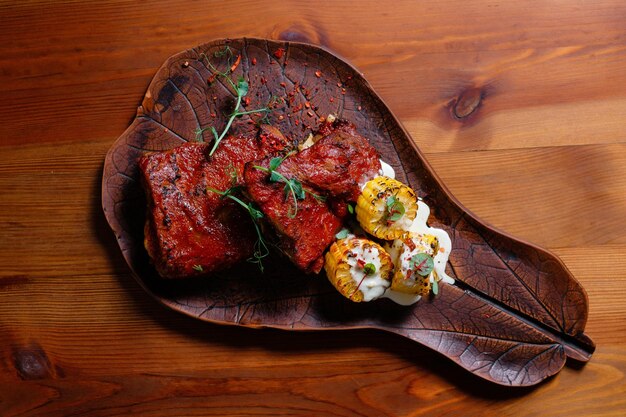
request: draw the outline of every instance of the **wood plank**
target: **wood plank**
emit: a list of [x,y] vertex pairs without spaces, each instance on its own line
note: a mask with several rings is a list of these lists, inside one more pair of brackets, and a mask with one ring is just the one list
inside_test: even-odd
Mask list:
[[626,194],[626,144],[621,144],[564,147],[536,148],[524,150],[508,150],[477,152],[460,152],[441,154],[428,154],[427,158],[452,193],[473,212],[484,220],[518,237],[546,247],[565,247],[579,245],[589,245],[620,244],[625,242]]
[[[619,107],[626,94],[623,71],[625,56],[623,21],[626,9],[620,1],[597,2],[592,9],[561,2],[551,3],[538,1],[484,7],[463,5],[464,17],[458,16],[456,2],[444,2],[416,9],[411,3],[403,4],[391,15],[384,15],[375,27],[344,26],[340,14],[346,6],[299,5],[289,12],[273,3],[259,11],[231,3],[221,5],[221,19],[212,19],[208,27],[200,5],[171,5],[181,11],[174,24],[179,30],[168,31],[168,43],[164,43],[158,34],[166,31],[159,23],[170,20],[157,9],[147,15],[139,4],[121,2],[127,12],[120,17],[117,8],[108,4],[55,3],[48,14],[38,13],[40,5],[34,1],[15,8],[5,5],[5,23],[0,30],[0,39],[13,39],[0,45],[0,61],[6,81],[0,88],[10,105],[0,113],[0,136],[3,142],[82,140],[98,125],[106,135],[118,135],[128,123],[152,75],[167,56],[217,37],[233,36],[231,16],[236,15],[238,28],[249,36],[293,38],[321,43],[347,58],[360,68],[426,151],[465,150],[507,147],[509,137],[519,146],[538,146],[548,139],[563,143],[611,143],[625,141],[618,124]],[[485,96],[474,131],[450,117],[446,106],[468,87],[483,88]],[[19,21],[26,18],[43,31],[36,38],[23,31]],[[535,124],[528,123],[553,103],[555,118]],[[594,120],[586,131],[576,133],[569,120]],[[520,26],[503,23],[531,10],[533,17]],[[362,14],[377,13],[378,3],[363,2]],[[539,133],[523,141],[518,140],[524,127]],[[69,130],[62,114],[71,112],[75,118]],[[570,31],[582,21],[586,21],[584,31]],[[381,44],[380,39],[390,32],[397,35]],[[42,102],[36,108],[30,104],[33,97]],[[156,33],[155,37],[135,36],[144,33]],[[12,120],[12,129],[6,131],[7,121]],[[133,31],[124,30],[132,21]],[[595,71],[587,71],[591,61]],[[29,89],[35,79],[38,87]],[[55,36],[45,36],[47,30]]]
[[[146,351],[134,355],[124,350],[116,351],[104,334],[100,345],[84,344],[58,354],[52,344],[44,353],[39,346],[30,345],[13,351],[13,360],[20,360],[27,355],[49,361],[48,377],[43,380],[21,381],[4,377],[2,382],[8,389],[1,394],[6,401],[21,396],[28,401],[8,402],[3,415],[14,416],[20,411],[33,416],[63,416],[69,411],[97,416],[128,414],[147,416],[167,414],[183,415],[245,415],[258,413],[262,415],[416,415],[442,415],[454,410],[470,414],[520,416],[546,415],[565,416],[582,409],[590,415],[619,416],[625,405],[624,349],[604,348],[597,352],[595,359],[584,367],[585,383],[580,382],[580,370],[568,367],[558,376],[536,388],[505,391],[470,378],[435,355],[397,340],[390,353],[380,350],[382,342],[366,332],[344,334],[342,340],[331,335],[327,340],[340,349],[330,361],[324,347],[317,344],[315,335],[275,332],[272,344],[249,348],[234,362],[231,349],[220,350],[207,341],[197,348],[188,348],[189,341],[178,345],[175,355],[163,345],[145,345]],[[275,342],[288,343],[290,347],[284,361],[277,362],[273,357],[265,364],[263,349],[283,353]],[[94,353],[87,362],[72,355],[77,351],[83,352],[89,349]],[[196,367],[189,367],[189,357],[196,359]],[[350,347],[346,346],[345,337],[350,337]],[[131,339],[135,344],[143,341]],[[126,358],[122,365],[119,358]]]

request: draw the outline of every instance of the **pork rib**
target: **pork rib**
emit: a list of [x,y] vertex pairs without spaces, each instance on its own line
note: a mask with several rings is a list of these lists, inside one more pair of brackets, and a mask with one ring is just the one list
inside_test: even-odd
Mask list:
[[[336,121],[323,125],[314,144],[298,153],[285,158],[276,170],[287,181],[294,179],[300,183],[305,191],[304,199],[295,201],[292,195],[286,190],[284,181],[272,181],[267,171],[274,155],[246,164],[244,178],[248,195],[259,207],[278,234],[282,251],[301,269],[307,272],[319,273],[324,263],[323,253],[334,240],[334,236],[342,227],[343,220],[346,215],[345,207],[347,203],[356,201],[360,193],[361,187],[366,181],[378,175],[381,166],[378,153],[365,138],[357,133],[354,125],[344,121]],[[297,204],[297,214],[291,216]]]
[[254,227],[247,211],[229,199],[224,199],[209,189],[224,191],[232,186],[243,185],[243,171],[245,163],[282,149],[288,142],[275,128],[263,126],[257,137],[232,136],[224,138],[213,155],[208,157],[209,148],[207,144],[197,143],[187,143],[168,151],[148,154],[140,159],[139,166],[148,203],[147,216],[145,226],[145,247],[158,273],[165,278],[181,278],[202,275],[226,268],[252,256],[256,239]]

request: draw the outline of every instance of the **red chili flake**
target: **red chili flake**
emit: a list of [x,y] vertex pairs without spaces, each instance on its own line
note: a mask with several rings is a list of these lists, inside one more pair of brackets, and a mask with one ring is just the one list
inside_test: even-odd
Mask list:
[[207,82],[209,85],[212,84],[215,78],[215,74],[210,76],[209,77],[207,80]]
[[408,248],[412,251],[417,247],[412,239],[406,239],[402,241],[408,246]]
[[361,108],[363,107],[359,106],[357,107],[358,111],[361,111],[363,109]]
[[320,72],[322,71],[319,70],[315,71],[315,74],[317,78],[320,78],[322,73]]
[[252,58],[251,62],[253,64],[251,65],[255,65],[257,64],[257,60],[256,58]]
[[306,108],[310,108],[311,107],[310,102],[306,101],[308,102],[305,102],[305,106]]
[[299,125],[299,121],[297,118],[295,121],[295,125],[298,126]]
[[213,96],[212,98],[215,102],[217,100],[217,96]]
[[331,103],[334,102],[334,98],[332,96],[329,100]]
[[211,113],[210,116],[212,117],[216,117],[216,113]]
[[285,87],[286,87],[286,83],[285,82],[281,82],[280,85],[280,86]]
[[309,117],[313,117],[313,113],[310,111],[307,112],[307,113]]
[[274,51],[273,55],[278,59],[282,58],[283,55],[285,51],[284,48],[280,48],[275,51]]
[[187,61],[185,61],[182,65],[183,68],[187,68],[189,66],[189,62]]
[[245,105],[248,106],[250,103],[250,99],[249,97],[245,97],[244,100]]
[[279,115],[278,119],[281,120],[285,119],[284,118],[284,116],[283,115]]
[[235,71],[235,70],[238,66],[241,60],[241,55],[238,55],[234,64],[230,67],[230,71],[231,73]]
[[169,129],[167,128],[164,129],[165,132],[169,132]]
[[261,80],[261,84],[266,84],[267,82],[267,80],[263,77],[261,77],[260,82]]
[[338,87],[341,87],[342,85],[339,81],[337,84]]
[[341,93],[341,94],[345,94],[346,93],[346,89],[344,88],[342,88]]
[[360,259],[356,259],[358,260],[356,261],[358,266],[362,268],[364,268],[366,264],[364,260]]

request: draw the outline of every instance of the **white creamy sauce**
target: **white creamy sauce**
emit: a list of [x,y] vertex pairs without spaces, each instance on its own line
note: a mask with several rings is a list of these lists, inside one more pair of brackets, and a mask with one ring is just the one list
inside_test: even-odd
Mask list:
[[382,160],[379,160],[381,165],[381,169],[379,171],[379,176],[384,176],[395,179],[395,172],[393,168],[391,166],[381,159]]
[[454,284],[455,280],[445,273],[445,269],[452,247],[451,239],[447,233],[441,229],[429,227],[426,223],[430,213],[430,209],[427,204],[421,201],[418,201],[418,208],[416,217],[409,230],[414,233],[434,236],[438,239],[439,245],[439,250],[434,257],[434,270],[439,278],[444,282],[450,284]]
[[392,227],[395,229],[408,230],[412,225],[414,221],[409,218],[407,214],[403,214],[401,218],[399,220],[395,221]]
[[387,298],[393,301],[398,304],[407,306],[415,303],[421,299],[421,295],[417,294],[410,294],[396,291],[389,289],[380,297],[383,298]]
[[[380,297],[390,285],[390,282],[380,277],[380,273],[381,265],[379,252],[377,248],[373,247],[364,248],[363,246],[358,246],[351,251],[357,256],[348,258],[347,262],[350,266],[350,271],[352,278],[358,287],[359,291],[363,292],[363,301],[367,302]],[[372,263],[376,269],[376,273],[366,276],[363,268],[357,264],[357,260],[362,260],[365,264]]]
[[[421,252],[433,255],[433,250],[427,242],[428,235],[437,237],[439,245],[439,250],[433,257],[434,265],[434,273],[429,274],[429,279],[432,283],[437,275],[443,283],[454,284],[455,280],[445,273],[445,268],[452,246],[451,241],[448,235],[444,230],[430,227],[426,223],[430,213],[430,209],[428,205],[419,200],[417,214],[415,219],[408,229],[411,232],[416,248],[412,250],[405,245],[401,240],[396,240],[392,243],[385,246],[386,251],[390,254],[395,265],[400,267],[403,271],[409,270],[409,260],[413,255]],[[420,300],[422,296],[415,294],[407,294],[388,289],[382,296],[402,305],[410,305]]]
[[[399,240],[387,243],[384,248],[391,256],[393,262],[397,268],[399,256],[402,256],[401,268],[406,271],[409,267],[409,259],[416,253],[423,252],[433,256],[434,266],[429,278],[432,283],[437,276],[443,283],[454,284],[455,280],[446,274],[445,269],[452,246],[450,238],[444,230],[430,227],[426,224],[430,213],[430,208],[418,196],[418,207],[416,218],[412,220],[404,216],[396,222],[399,228],[409,231],[414,238],[417,247],[412,251]],[[390,282],[380,278],[380,261],[377,248],[372,248],[371,253],[358,253],[357,258],[376,265],[376,273],[370,277],[364,277],[363,269],[356,265],[356,258],[351,258],[348,262],[351,267],[351,275],[358,286],[361,281],[359,289],[363,292],[365,302],[380,298],[387,298],[401,305],[412,305],[421,299],[420,294],[411,294],[390,290]],[[395,179],[395,170],[384,161],[380,160],[381,168],[378,173],[379,176],[384,176]],[[433,254],[433,249],[422,240],[427,235],[435,236],[438,241],[439,249],[437,253]],[[366,178],[359,184],[362,191],[365,187],[366,183],[374,178]]]
[[381,159],[379,160],[381,167],[377,174],[371,177],[364,177],[359,184],[361,190],[363,190],[368,182],[373,179],[379,176],[385,176],[390,178],[395,179],[395,171],[391,166]]

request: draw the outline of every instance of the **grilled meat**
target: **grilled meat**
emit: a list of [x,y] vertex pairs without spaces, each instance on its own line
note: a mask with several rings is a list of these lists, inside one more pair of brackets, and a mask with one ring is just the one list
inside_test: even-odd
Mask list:
[[283,149],[287,142],[280,132],[268,126],[263,126],[257,138],[231,136],[223,139],[212,157],[208,157],[209,148],[206,144],[188,143],[168,151],[144,155],[138,162],[148,202],[148,208],[145,226],[145,246],[159,274],[165,278],[181,278],[205,274],[228,267],[252,255],[256,238],[254,227],[247,211],[229,199],[224,199],[209,189],[224,191],[233,186],[242,185],[244,163]]
[[[334,240],[335,234],[341,229],[343,219],[347,213],[345,208],[348,201],[355,202],[360,193],[361,185],[378,174],[381,167],[378,154],[365,138],[359,135],[352,124],[342,121],[322,125],[318,139],[314,144],[298,153],[285,158],[275,170],[284,179],[273,182],[268,171],[272,156],[245,165],[244,178],[248,195],[260,208],[279,235],[281,248],[299,268],[307,272],[319,273],[324,263],[323,253]],[[303,199],[295,199],[286,186],[285,181],[296,180],[305,191]],[[292,215],[297,205],[297,214]]]

